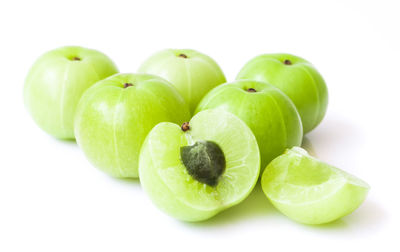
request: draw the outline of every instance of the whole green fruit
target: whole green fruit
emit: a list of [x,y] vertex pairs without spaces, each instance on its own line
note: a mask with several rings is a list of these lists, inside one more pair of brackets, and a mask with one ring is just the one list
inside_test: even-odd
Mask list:
[[141,145],[149,131],[157,124],[161,122],[172,122],[180,124],[190,119],[190,114],[187,105],[176,89],[165,80],[159,77],[145,74],[117,74],[98,82],[84,93],[78,106],[75,121],[75,133],[78,144],[84,152],[91,163],[107,173],[115,177],[129,177],[134,178],[138,177],[138,161]]
[[41,56],[34,64],[31,68],[26,78],[24,90],[24,100],[27,108],[34,120],[43,130],[57,138],[64,139],[74,139],[73,121],[77,105],[84,91],[98,81],[118,72],[117,68],[113,62],[107,56],[100,52],[95,50],[74,46],[67,46],[50,51]]
[[309,132],[321,122],[326,112],[328,101],[328,94],[327,87],[324,80],[314,66],[306,60],[296,56],[288,54],[265,54],[256,57],[249,61],[239,72],[237,79],[251,79],[268,82],[282,90],[293,102],[296,106],[302,120],[304,133]]
[[292,101],[282,92],[279,89],[268,83],[250,80],[241,80],[235,82],[223,84],[215,88],[204,97],[195,111],[197,112],[208,109],[219,108],[231,112],[243,120],[250,128],[253,132],[257,140],[261,155],[261,171],[274,158],[282,153],[287,148],[300,145],[302,141],[303,132],[300,117]]
[[214,60],[208,56],[194,50],[186,49],[166,49],[153,55],[144,62],[137,72],[157,75],[163,77],[174,85],[178,90],[189,105],[191,112],[193,112],[197,105],[205,94],[213,88],[218,85],[226,82],[225,76],[220,68]]

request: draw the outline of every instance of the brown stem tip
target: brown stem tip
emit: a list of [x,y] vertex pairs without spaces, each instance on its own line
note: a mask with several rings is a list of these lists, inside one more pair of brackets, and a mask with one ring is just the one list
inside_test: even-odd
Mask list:
[[184,58],[188,58],[188,56],[182,53],[178,55],[179,57]]
[[80,61],[81,59],[80,58],[75,56],[75,57],[72,58],[72,60],[76,61]]
[[286,61],[285,59],[283,63],[286,65],[292,65],[292,62],[290,60],[286,59]]
[[181,127],[182,131],[186,132],[187,131],[190,129],[189,122],[184,122]]
[[246,90],[248,91],[246,92],[257,92],[254,88],[250,88]]
[[126,88],[134,85],[131,83],[124,83],[124,88]]

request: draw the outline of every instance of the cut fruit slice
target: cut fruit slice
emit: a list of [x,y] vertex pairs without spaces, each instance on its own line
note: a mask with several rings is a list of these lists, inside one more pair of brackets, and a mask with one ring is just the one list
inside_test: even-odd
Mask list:
[[342,217],[354,211],[365,199],[370,187],[367,183],[339,169],[318,160],[312,157],[303,149],[299,147],[293,147],[282,155],[273,160],[266,168],[261,180],[263,191],[271,202],[277,209],[290,218],[296,221],[307,224],[321,224],[330,222]]
[[185,124],[181,127],[175,124],[164,122],[154,127],[147,137],[141,150],[139,165],[139,175],[142,186],[155,204],[161,209],[173,217],[186,221],[198,221],[207,219],[221,211],[242,201],[252,190],[258,179],[260,163],[259,149],[255,138],[248,126],[237,117],[230,113],[219,110],[206,110],[195,115],[188,124]]

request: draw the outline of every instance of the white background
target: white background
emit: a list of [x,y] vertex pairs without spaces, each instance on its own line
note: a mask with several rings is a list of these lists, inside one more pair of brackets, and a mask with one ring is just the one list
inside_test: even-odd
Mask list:
[[[152,249],[159,251],[233,251],[237,250],[286,251],[379,251],[399,251],[400,179],[399,119],[400,19],[395,1],[203,1],[51,1],[1,1],[0,6],[0,71],[1,75],[0,116],[0,251],[144,251]],[[327,114],[322,124],[306,137],[307,146],[317,157],[350,172],[367,181],[371,186],[370,194],[362,206],[352,214],[329,225],[307,226],[295,223],[277,212],[267,200],[258,187],[245,201],[208,221],[196,224],[184,223],[173,219],[156,209],[141,189],[138,181],[112,179],[91,166],[75,143],[56,140],[41,131],[33,122],[23,105],[22,94],[24,79],[30,66],[43,52],[65,45],[77,45],[98,49],[112,58],[123,72],[135,72],[141,62],[155,51],[166,48],[192,48],[208,54],[220,64],[229,80],[233,80],[237,72],[246,61],[261,53],[288,52],[304,57],[313,63],[325,78],[329,89],[330,101]]]

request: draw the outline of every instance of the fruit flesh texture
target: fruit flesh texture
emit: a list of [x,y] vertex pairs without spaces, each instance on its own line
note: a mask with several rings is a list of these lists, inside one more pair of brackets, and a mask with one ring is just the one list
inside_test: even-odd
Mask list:
[[[221,69],[213,59],[206,55],[194,50],[186,49],[179,50],[177,49],[167,49],[155,54],[145,61],[140,67],[138,71],[140,73],[154,74],[163,77],[175,86],[189,105],[191,111],[192,113],[203,96],[211,89],[218,85],[227,82]],[[185,54],[185,58],[181,56]]]
[[266,169],[262,177],[262,183],[263,191],[277,209],[290,218],[296,221],[307,224],[321,224],[330,222],[342,217],[354,211],[364,200],[369,190],[368,184],[361,180],[339,169],[322,162],[308,155],[306,151],[298,147],[295,147],[271,162]]
[[[288,54],[265,54],[256,57],[249,61],[240,71],[236,79],[252,79],[267,82],[277,87],[285,93],[293,102],[296,106],[302,120],[304,133],[309,132],[321,122],[326,112],[328,101],[328,93],[325,81],[313,65],[307,61],[299,57]],[[289,60],[291,64],[285,64],[285,60]]]
[[[186,221],[199,221],[207,219],[221,211],[242,201],[252,190],[258,178],[260,163],[259,151],[256,140],[250,129],[242,121],[232,114],[222,111],[207,110],[195,115],[190,122],[190,130],[184,133],[178,125],[171,123],[159,123],[148,135],[143,145],[140,156],[139,174],[142,186],[152,200],[159,208],[175,218]],[[225,155],[226,167],[216,186],[210,186],[196,180],[190,175],[180,159],[180,147],[192,145],[199,141],[214,141],[222,150]]]
[[25,103],[35,122],[46,132],[58,138],[65,139],[74,139],[73,121],[77,105],[84,91],[98,81],[118,72],[117,68],[111,60],[105,55],[98,51],[79,47],[63,47],[48,52],[38,59],[31,68],[25,81],[24,94]]
[[[101,81],[87,91],[82,98],[79,104],[75,126],[76,130],[77,142],[91,162],[97,167],[115,177],[138,177],[138,161],[141,145],[149,131],[160,122],[169,121],[177,123],[182,123],[190,118],[190,114],[187,105],[174,87],[164,80],[156,76],[140,74],[119,74]],[[125,83],[133,84],[125,89]]]
[[[282,153],[287,148],[300,145],[302,141],[302,127],[300,119],[295,107],[288,97],[275,87],[267,83],[249,80],[243,80],[221,85],[215,88],[203,98],[196,110],[198,112],[203,110],[216,108],[228,111],[234,114],[244,121],[250,128],[257,139],[261,155],[261,172],[271,160]],[[250,88],[255,89],[257,92],[247,92]]]

